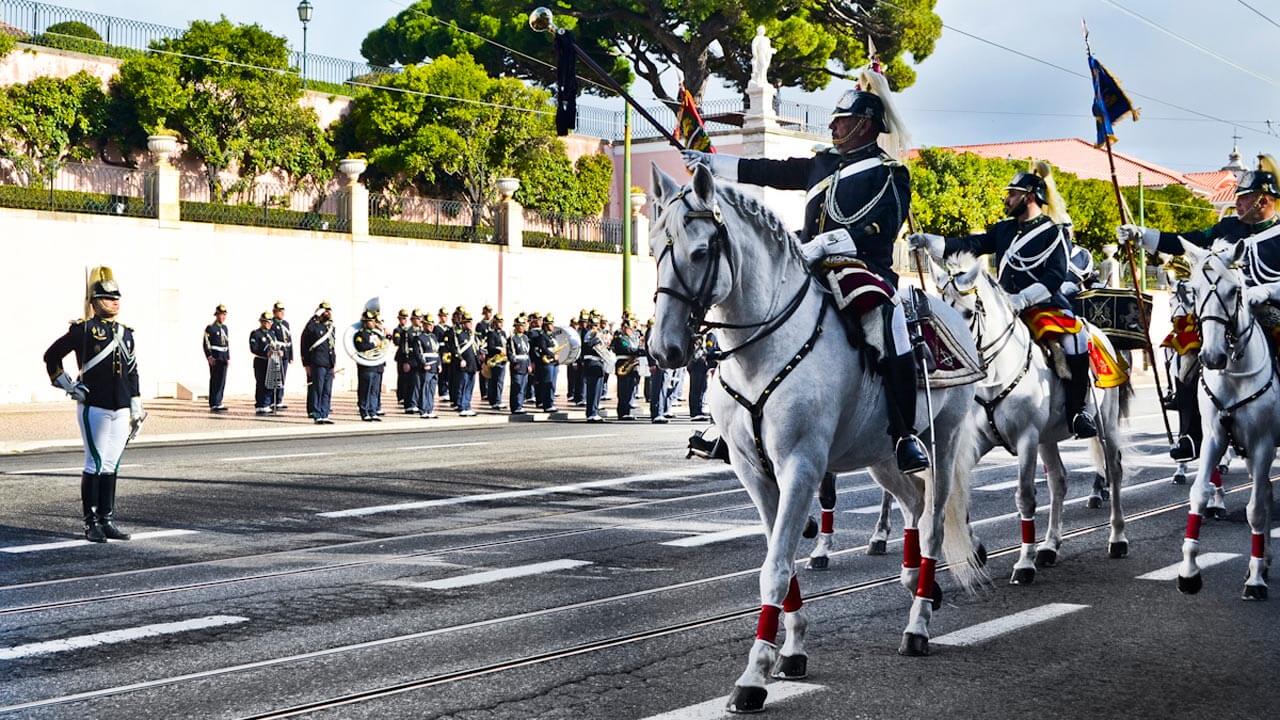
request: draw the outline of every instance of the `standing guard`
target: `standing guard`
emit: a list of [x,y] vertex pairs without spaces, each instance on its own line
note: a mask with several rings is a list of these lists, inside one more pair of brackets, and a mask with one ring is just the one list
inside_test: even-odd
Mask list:
[[410,362],[409,347],[411,325],[408,309],[402,308],[398,311],[397,318],[398,324],[391,334],[391,340],[396,348],[394,357],[397,373],[396,398],[401,410],[407,412],[410,406],[410,398],[412,394],[412,383],[415,382]]
[[[121,294],[110,267],[95,267],[90,271],[86,291],[86,319],[72,323],[66,333],[55,341],[44,354],[46,370],[52,383],[77,401],[77,419],[84,447],[85,459],[80,485],[85,538],[91,542],[102,543],[108,540],[129,540],[130,536],[113,524],[118,471],[125,446],[139,431],[146,417],[141,398],[133,330],[117,320]],[[74,351],[80,372],[75,380],[65,372],[62,363],[66,355]]]
[[692,422],[704,422],[711,419],[704,411],[704,402],[709,374],[716,364],[715,356],[718,351],[718,346],[714,333],[708,332],[694,339],[693,355],[687,367],[689,382],[689,411]]
[[[807,191],[802,252],[810,263],[819,263],[839,308],[858,320],[872,361],[882,377],[888,416],[888,432],[894,440],[897,465],[904,472],[918,472],[929,466],[929,459],[915,431],[917,395],[916,370],[904,312],[896,296],[898,278],[892,267],[894,242],[909,213],[911,196],[909,172],[900,160],[909,143],[893,104],[886,78],[878,72],[865,68],[860,74],[858,87],[845,93],[836,104],[830,124],[833,147],[813,156],[785,160],[753,159],[683,150],[687,166],[706,164],[717,177],[736,182]],[[877,144],[883,134],[888,153]]]
[[523,415],[527,413],[523,408],[526,397],[529,375],[531,367],[530,362],[531,345],[529,337],[525,333],[525,316],[517,316],[513,323],[513,331],[506,344],[506,352],[511,372],[510,406],[512,415]]
[[[586,406],[584,394],[585,386],[582,373],[584,360],[580,356],[577,361],[568,364],[565,369],[567,380],[567,391],[566,398],[568,403],[574,406]],[[582,310],[577,318],[570,317],[568,331],[578,336],[580,342],[585,339],[587,328],[587,318],[586,311]]]
[[372,310],[365,310],[361,317],[362,327],[355,332],[352,341],[356,353],[357,369],[357,405],[362,421],[382,421],[379,416],[382,382],[385,366],[383,349],[387,339],[378,322],[378,314]]
[[506,350],[508,338],[503,326],[504,318],[499,314],[493,317],[487,334],[482,336],[485,343],[485,357],[484,362],[488,369],[489,375],[486,386],[486,398],[491,408],[495,410],[502,410],[506,407],[503,401],[504,382],[508,362]]
[[456,394],[458,406],[459,416],[468,417],[478,414],[472,409],[472,399],[478,367],[477,340],[472,330],[472,316],[463,309],[459,314],[459,322],[451,334],[453,339],[450,351],[453,355],[452,375],[456,378],[458,389]]
[[452,402],[457,399],[450,395],[450,368],[449,359],[444,355],[447,353],[448,341],[451,329],[449,322],[449,313],[445,307],[440,307],[437,314],[438,319],[433,330],[441,350],[443,360],[441,374],[439,379],[438,388],[439,397]]
[[672,380],[674,371],[664,369],[650,352],[650,337],[654,322],[651,318],[646,324],[646,329],[644,335],[644,346],[648,361],[649,375],[647,380],[648,396],[651,424],[665,424],[669,422],[671,408],[669,404],[671,396],[668,387]]
[[641,351],[639,339],[632,327],[632,321],[629,315],[624,314],[619,330],[613,337],[610,348],[616,356],[615,372],[617,379],[617,411],[619,420],[628,421],[635,421],[633,408],[636,400],[638,383],[640,379],[639,362]]
[[307,404],[309,417],[317,424],[334,424],[330,418],[333,378],[336,361],[335,329],[332,320],[332,310],[328,302],[322,301],[304,329],[301,337],[302,361],[308,380]]
[[544,412],[553,412],[558,410],[555,403],[556,376],[555,378],[556,361],[554,331],[554,316],[548,312],[541,320],[541,329],[534,342],[532,350],[535,375],[535,394],[537,407]]
[[208,397],[210,412],[221,413],[228,411],[223,402],[230,351],[229,330],[225,324],[227,309],[225,305],[219,303],[214,310],[214,322],[206,327],[204,333],[203,349],[210,369],[209,393]]
[[481,318],[475,325],[474,331],[477,338],[484,340],[487,336],[492,327],[494,315],[493,309],[490,305],[486,304],[482,306],[481,314]]
[[[1267,303],[1280,303],[1280,217],[1275,210],[1280,197],[1280,171],[1271,155],[1259,155],[1257,170],[1244,173],[1237,184],[1234,215],[1225,217],[1209,228],[1183,233],[1165,232],[1130,224],[1119,227],[1116,234],[1120,242],[1139,242],[1148,250],[1177,256],[1184,253],[1183,242],[1207,249],[1217,241],[1234,242],[1247,241],[1244,262],[1246,289],[1244,301],[1251,306]],[[1178,383],[1175,398],[1180,417],[1180,435],[1169,453],[1174,460],[1184,463],[1199,457],[1199,415],[1196,382]],[[1192,336],[1199,343],[1199,330],[1194,318],[1190,322],[1184,321],[1182,329],[1175,326],[1189,342]],[[1194,431],[1187,421],[1194,421]]]
[[294,348],[290,324],[285,318],[285,304],[281,301],[276,301],[273,305],[272,313],[273,317],[271,331],[276,343],[276,351],[281,353],[278,385],[273,392],[273,407],[276,411],[288,408],[284,401],[285,384],[288,367],[294,360]]
[[1082,321],[1076,318],[1061,290],[1068,277],[1068,242],[1061,228],[1052,218],[1063,211],[1064,202],[1056,189],[1048,163],[1039,162],[1028,172],[1018,172],[1006,187],[1005,212],[1008,218],[992,225],[983,233],[960,238],[943,238],[937,235],[915,234],[909,238],[912,247],[925,247],[937,259],[959,252],[967,252],[976,256],[994,254],[999,285],[1009,295],[1013,311],[1021,316],[1038,343],[1060,338],[1070,378],[1066,382],[1066,413],[1069,428],[1077,439],[1097,436],[1096,424],[1087,411],[1087,399],[1091,381],[1088,334]]
[[249,338],[249,348],[253,358],[253,365],[255,380],[255,415],[268,415],[273,413],[274,391],[267,387],[267,374],[269,359],[272,348],[273,336],[271,332],[272,317],[270,313],[264,311],[259,318],[259,327],[252,332]]
[[415,335],[414,353],[416,358],[415,370],[417,383],[415,396],[420,418],[433,419],[438,417],[435,411],[435,395],[442,367],[440,343],[433,331],[433,322],[429,314],[415,311],[415,317],[420,317],[421,328]]
[[541,326],[541,315],[536,311],[528,314],[528,325],[529,329],[527,333],[531,348],[531,375],[526,387],[525,403],[533,402],[536,407],[540,407],[537,394],[538,380],[538,367],[537,356],[541,349],[543,333]]
[[603,393],[604,371],[604,358],[601,352],[604,347],[604,341],[597,328],[594,320],[588,317],[580,322],[583,332],[581,351],[581,375],[583,383],[586,408],[586,420],[590,423],[599,423],[604,422],[599,409],[601,397]]

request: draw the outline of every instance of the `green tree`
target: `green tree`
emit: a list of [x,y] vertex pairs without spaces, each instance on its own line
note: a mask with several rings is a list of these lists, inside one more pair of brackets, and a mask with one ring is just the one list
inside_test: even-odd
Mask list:
[[457,58],[441,57],[428,65],[409,65],[403,72],[382,80],[386,89],[360,89],[343,126],[334,132],[341,151],[363,151],[371,167],[366,177],[375,188],[414,189],[421,193],[463,197],[471,203],[485,204],[495,196],[496,178],[516,173],[540,153],[548,152],[554,137],[548,94],[512,78],[492,79],[471,57],[464,55]]
[[[246,186],[253,177],[277,169],[288,172],[292,185],[324,185],[333,175],[334,151],[313,110],[298,105],[302,93],[300,77],[289,65],[289,53],[285,40],[254,25],[236,25],[223,18],[217,22],[195,21],[180,37],[155,41],[153,48],[164,51],[126,60],[112,84],[113,106],[111,127],[125,149],[144,148],[146,134],[173,131],[185,142],[185,153],[202,162],[212,198],[220,201]],[[237,172],[240,179],[225,187],[221,176],[226,172]]]
[[33,183],[36,175],[51,179],[68,160],[84,160],[92,156],[94,146],[102,135],[105,119],[106,97],[97,78],[82,71],[66,78],[39,77],[27,83],[8,87],[0,95],[0,156],[11,161]]
[[2,59],[8,55],[15,47],[17,42],[13,35],[5,32],[0,32],[0,59]]
[[[875,42],[891,84],[900,89],[913,84],[916,75],[903,56],[910,54],[916,64],[928,57],[942,29],[940,19],[933,11],[935,0],[866,1],[858,3],[832,3],[825,0],[684,0],[680,2],[649,0],[561,0],[551,4],[559,26],[575,31],[580,45],[621,83],[629,81],[629,65],[661,100],[677,97],[667,70],[675,69],[677,80],[700,98],[713,72],[741,90],[745,88],[750,76],[750,45],[758,25],[764,25],[776,45],[769,79],[778,85],[816,90],[825,87],[831,78],[866,63],[868,36]],[[448,3],[437,0],[419,0],[367,36],[361,48],[366,58],[375,64],[414,63],[438,56],[467,52],[475,57],[494,75],[512,75],[549,85],[555,75],[550,67],[482,42],[479,35],[543,61],[551,60],[550,44],[545,36],[532,32],[526,24],[530,5],[502,0],[480,0],[468,3]]]
[[547,151],[535,155],[515,171],[521,179],[521,188],[515,198],[528,209],[551,212],[570,217],[583,217],[599,215],[609,200],[613,177],[613,167],[609,158],[601,153],[584,155],[570,163],[562,143],[556,141],[551,144]]

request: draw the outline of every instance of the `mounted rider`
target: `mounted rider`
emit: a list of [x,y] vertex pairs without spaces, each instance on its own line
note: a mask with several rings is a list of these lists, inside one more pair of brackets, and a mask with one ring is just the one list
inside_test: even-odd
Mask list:
[[[1243,174],[1236,187],[1236,215],[1224,217],[1211,227],[1183,233],[1165,232],[1130,224],[1118,228],[1117,237],[1120,242],[1140,242],[1149,251],[1178,256],[1184,254],[1183,241],[1200,248],[1209,248],[1219,241],[1231,243],[1245,241],[1244,274],[1246,284],[1245,301],[1252,307],[1268,303],[1280,303],[1280,217],[1275,210],[1280,197],[1280,171],[1271,155],[1259,155],[1257,169]],[[1194,432],[1186,422],[1181,422],[1180,436],[1169,452],[1173,459],[1183,463],[1199,456],[1198,427]],[[1198,418],[1198,394],[1195,382],[1180,383],[1175,396],[1180,418]],[[1194,314],[1174,328],[1183,335],[1182,345],[1188,345],[1192,333],[1198,348],[1199,334]],[[1275,322],[1269,322],[1271,332],[1274,339],[1276,332]]]
[[892,267],[894,242],[909,213],[911,195],[908,169],[897,159],[907,149],[907,134],[894,108],[886,78],[875,70],[865,69],[860,73],[858,86],[842,95],[833,112],[830,126],[833,146],[811,156],[784,160],[752,159],[688,150],[682,151],[687,167],[706,164],[717,177],[730,181],[806,192],[802,253],[811,265],[818,262],[839,307],[859,322],[865,342],[882,377],[888,410],[888,432],[894,440],[897,465],[904,472],[918,472],[929,467],[929,459],[915,430],[917,391],[916,373],[904,311],[897,296],[898,277]]
[[997,278],[1000,286],[1009,296],[1013,309],[1027,323],[1036,342],[1060,339],[1070,377],[1066,382],[1066,407],[1069,426],[1076,438],[1090,438],[1098,435],[1095,422],[1086,409],[1090,378],[1089,340],[1084,323],[1072,313],[1070,304],[1062,292],[1063,284],[1070,278],[1069,265],[1070,243],[1062,227],[1054,218],[1065,219],[1065,204],[1057,191],[1049,165],[1040,161],[1028,172],[1018,172],[1006,187],[1005,212],[1009,217],[988,227],[985,232],[966,237],[946,238],[937,235],[917,233],[907,238],[912,248],[926,248],[937,260],[961,251],[977,256],[994,254],[998,270]]

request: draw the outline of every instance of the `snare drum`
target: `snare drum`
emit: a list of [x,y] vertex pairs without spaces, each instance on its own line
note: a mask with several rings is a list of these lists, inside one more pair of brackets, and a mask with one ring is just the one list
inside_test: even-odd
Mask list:
[[[1118,350],[1140,350],[1146,348],[1146,335],[1142,326],[1137,300],[1132,290],[1113,288],[1098,288],[1082,292],[1072,300],[1072,311],[1080,318],[1100,328]],[[1152,295],[1144,293],[1141,298],[1147,319],[1151,317],[1153,306]]]

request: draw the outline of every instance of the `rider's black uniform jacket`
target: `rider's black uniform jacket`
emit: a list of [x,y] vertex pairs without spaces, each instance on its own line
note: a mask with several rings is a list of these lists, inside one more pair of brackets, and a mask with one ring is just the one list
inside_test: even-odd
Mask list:
[[1184,252],[1180,239],[1202,248],[1209,248],[1219,239],[1229,242],[1249,240],[1244,263],[1244,274],[1248,285],[1266,284],[1280,281],[1280,213],[1265,221],[1254,224],[1245,223],[1236,216],[1225,217],[1210,228],[1183,233],[1161,232],[1158,247],[1159,252],[1181,256]]
[[[744,183],[794,190],[807,190],[802,240],[808,241],[821,233],[843,227],[850,233],[858,249],[858,257],[874,272],[895,287],[899,278],[893,270],[893,246],[910,209],[910,178],[907,168],[883,152],[875,142],[844,154],[832,148],[808,158],[793,158],[785,160],[757,159],[739,159],[738,180]],[[831,215],[829,201],[834,202],[838,218]],[[834,198],[828,198],[828,189],[835,182]]]
[[101,360],[83,374],[80,380],[88,388],[87,405],[109,410],[115,410],[130,407],[131,398],[141,396],[132,329],[121,323],[95,318],[72,323],[67,332],[53,343],[43,356],[50,379],[63,372],[62,360],[68,353],[75,352],[78,367],[82,368],[110,345],[116,336],[120,336],[119,343]]
[[978,256],[994,253],[1000,287],[1010,294],[1018,293],[1037,282],[1043,284],[1050,292],[1049,300],[1035,304],[1069,310],[1070,304],[1060,291],[1061,286],[1068,277],[1068,255],[1070,250],[1061,229],[1047,215],[1041,214],[1023,224],[1012,217],[989,226],[985,232],[965,237],[946,239],[944,257],[962,251]]

